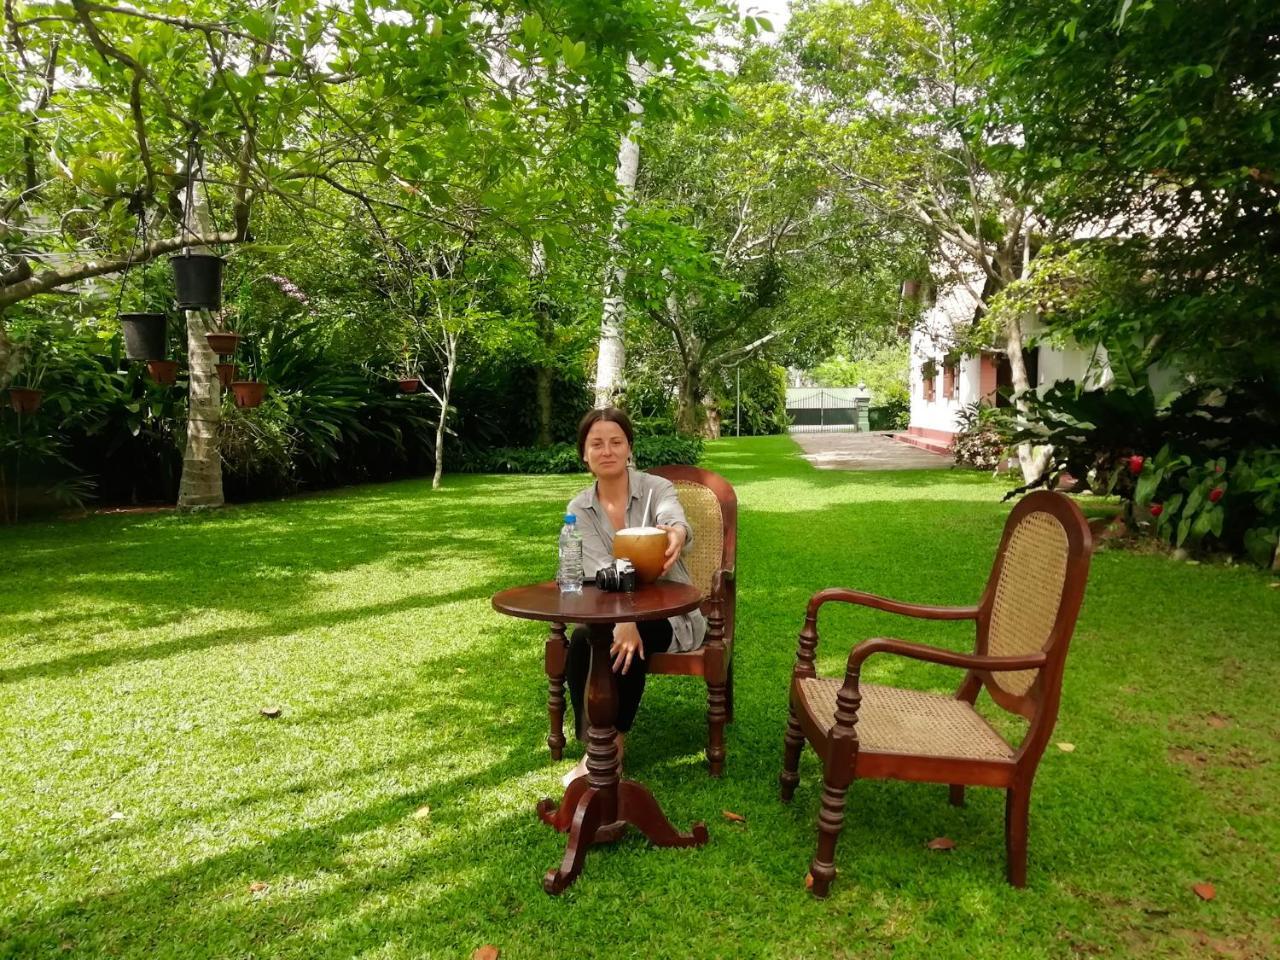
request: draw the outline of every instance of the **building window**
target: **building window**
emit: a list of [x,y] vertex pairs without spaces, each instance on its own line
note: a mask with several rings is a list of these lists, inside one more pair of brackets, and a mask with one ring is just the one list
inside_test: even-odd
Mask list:
[[935,398],[935,388],[937,372],[937,366],[935,361],[931,359],[926,361],[921,367],[922,387],[922,392],[924,399],[928,402],[934,402]]
[[945,362],[943,366],[943,395],[944,399],[949,400],[954,399],[956,392],[956,387],[958,376],[958,361],[953,359]]

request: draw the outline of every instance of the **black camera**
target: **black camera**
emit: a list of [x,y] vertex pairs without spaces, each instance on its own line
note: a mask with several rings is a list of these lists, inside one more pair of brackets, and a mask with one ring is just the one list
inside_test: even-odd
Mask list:
[[634,592],[636,588],[636,575],[634,567],[629,560],[617,559],[613,565],[598,569],[595,576],[595,584],[598,589],[605,592]]

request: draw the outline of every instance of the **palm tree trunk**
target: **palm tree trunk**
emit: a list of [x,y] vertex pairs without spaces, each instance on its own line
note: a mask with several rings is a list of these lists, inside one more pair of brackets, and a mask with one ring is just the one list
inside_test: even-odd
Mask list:
[[[187,310],[185,314],[185,329],[187,340],[189,383],[187,434],[177,505],[179,509],[221,507],[224,503],[221,460],[217,442],[220,421],[221,391],[215,365],[217,360],[204,337],[212,328],[211,312]],[[210,234],[209,213],[205,199],[193,189],[194,203],[184,213],[188,220],[188,227],[200,237]],[[192,247],[194,253],[213,253],[205,247]]]

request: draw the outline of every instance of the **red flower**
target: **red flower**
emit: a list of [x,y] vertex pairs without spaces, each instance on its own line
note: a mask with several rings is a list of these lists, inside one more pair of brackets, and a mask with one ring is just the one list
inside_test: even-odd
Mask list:
[[1225,491],[1225,484],[1212,489],[1208,495],[1209,501],[1213,503],[1220,501]]
[[1152,517],[1158,517],[1162,514],[1164,509],[1162,504],[1158,503],[1154,503],[1150,508],[1149,512]]
[[1220,464],[1216,464],[1214,470],[1215,468],[1215,473],[1221,475],[1224,471],[1224,467]]
[[1139,455],[1134,455],[1128,458],[1128,467],[1130,474],[1136,476],[1141,473],[1145,461],[1143,456]]

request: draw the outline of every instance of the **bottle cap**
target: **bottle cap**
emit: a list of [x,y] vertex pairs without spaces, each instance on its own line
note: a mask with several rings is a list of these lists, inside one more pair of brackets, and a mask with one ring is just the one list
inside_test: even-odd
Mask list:
[[564,518],[564,523],[576,523],[576,515],[572,513],[567,513]]

